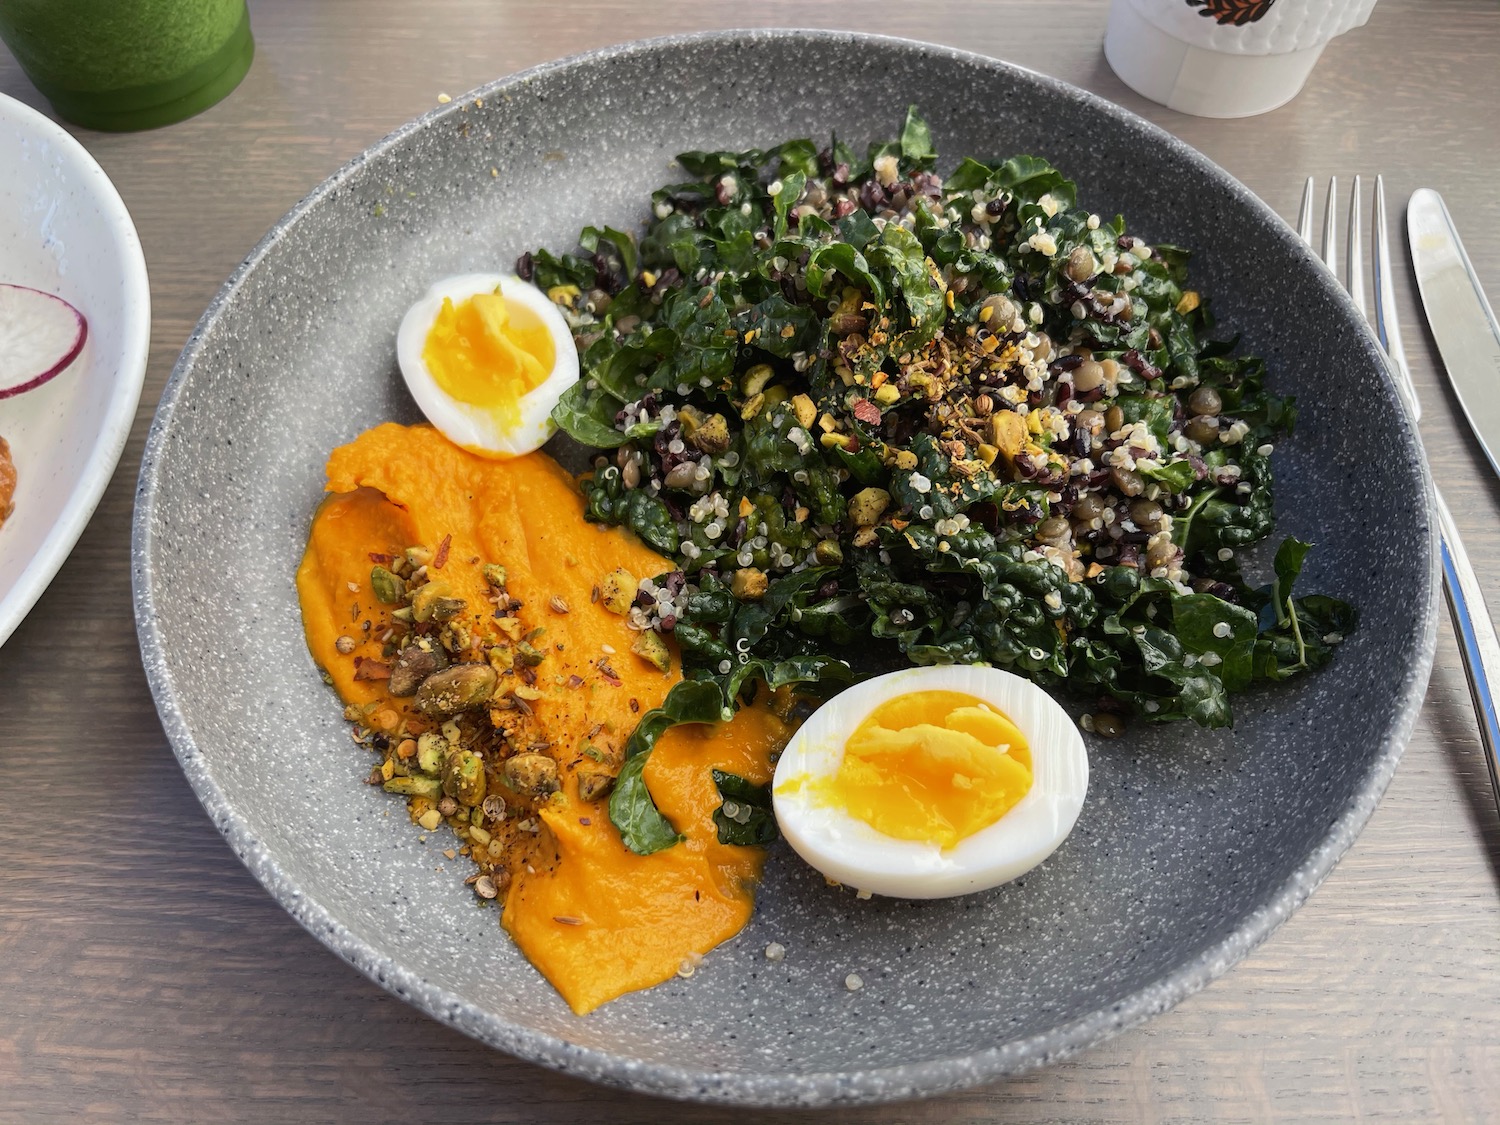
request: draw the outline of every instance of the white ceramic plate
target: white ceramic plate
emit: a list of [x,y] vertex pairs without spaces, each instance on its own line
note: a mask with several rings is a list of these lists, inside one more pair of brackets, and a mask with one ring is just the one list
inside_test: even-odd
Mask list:
[[0,94],[0,282],[24,285],[61,296],[83,312],[89,323],[88,343],[70,367],[42,387],[0,402],[0,436],[8,440],[19,475],[14,512],[0,529],[0,645],[14,631],[64,562],[90,518],[121,456],[141,393],[149,346],[150,296],[144,259],[133,221],[110,180],[83,147],[58,125],[21,103]]

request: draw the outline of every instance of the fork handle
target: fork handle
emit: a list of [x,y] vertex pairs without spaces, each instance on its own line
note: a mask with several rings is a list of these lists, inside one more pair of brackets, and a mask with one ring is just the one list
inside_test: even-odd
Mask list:
[[1500,686],[1500,643],[1485,604],[1482,592],[1449,510],[1439,491],[1435,498],[1441,533],[1441,552],[1445,592],[1459,642],[1495,799],[1500,803],[1500,760],[1496,756],[1500,746],[1500,719],[1497,714],[1494,690]]

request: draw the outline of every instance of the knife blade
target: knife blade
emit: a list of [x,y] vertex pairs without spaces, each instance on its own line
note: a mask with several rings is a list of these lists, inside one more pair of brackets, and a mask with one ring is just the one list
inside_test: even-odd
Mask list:
[[1408,237],[1421,299],[1451,385],[1472,428],[1495,472],[1500,476],[1500,328],[1440,194],[1424,187],[1412,193],[1407,210]]

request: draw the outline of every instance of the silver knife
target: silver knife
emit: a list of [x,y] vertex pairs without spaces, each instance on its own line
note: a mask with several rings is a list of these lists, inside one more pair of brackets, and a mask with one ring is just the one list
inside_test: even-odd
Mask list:
[[[1430,189],[1418,189],[1409,200],[1407,215],[1408,235],[1421,298],[1448,375],[1474,433],[1495,470],[1500,470],[1500,328],[1440,194]],[[1500,696],[1500,682],[1494,682],[1493,670],[1500,666],[1500,641],[1485,610],[1484,594],[1462,550],[1450,550],[1450,544],[1459,542],[1456,527],[1439,491],[1436,504],[1443,534],[1442,555],[1445,585],[1473,698],[1492,787],[1500,802],[1500,714],[1494,701]]]
[[1412,194],[1407,209],[1408,236],[1422,302],[1451,383],[1472,428],[1496,473],[1500,476],[1500,328],[1441,197],[1435,190],[1422,188]]

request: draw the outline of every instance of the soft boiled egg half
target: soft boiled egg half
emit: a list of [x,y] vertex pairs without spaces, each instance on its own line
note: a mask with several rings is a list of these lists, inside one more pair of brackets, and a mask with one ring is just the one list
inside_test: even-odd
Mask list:
[[1086,795],[1089,769],[1081,734],[1065,711],[1033,683],[998,669],[979,666],[932,666],[907,669],[869,679],[837,695],[809,718],[780,757],[773,782],[773,805],[780,831],[803,859],[830,879],[865,892],[900,898],[941,898],[986,890],[1021,876],[1052,854],[1075,825]]
[[408,389],[429,421],[455,444],[476,453],[493,457],[519,456],[541,447],[556,431],[550,413],[579,377],[579,361],[569,326],[558,308],[541,290],[513,275],[469,274],[440,280],[405,314],[397,334],[397,360]]

